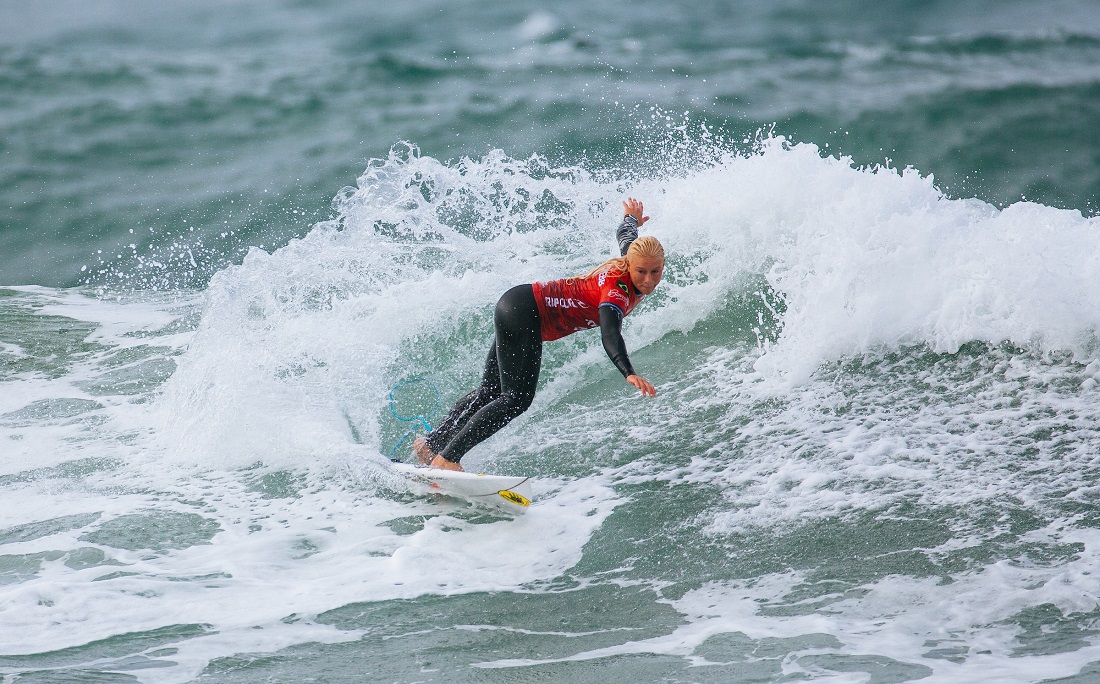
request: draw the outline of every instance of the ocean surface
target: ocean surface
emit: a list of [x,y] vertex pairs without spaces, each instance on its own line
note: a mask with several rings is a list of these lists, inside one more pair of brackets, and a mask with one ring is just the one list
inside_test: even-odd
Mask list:
[[[623,1],[362,3],[349,0],[0,1],[0,683],[676,682],[1100,682],[1100,6],[1088,0],[977,2],[627,2]],[[479,378],[496,298],[511,285],[582,273],[612,254],[623,198],[639,197],[669,255],[665,281],[625,322],[633,363],[660,393],[646,400],[625,384],[590,331],[547,345],[539,391],[532,409],[464,458],[467,469],[534,476],[535,505],[521,518],[408,491],[387,458],[407,455],[412,416],[434,421]]]

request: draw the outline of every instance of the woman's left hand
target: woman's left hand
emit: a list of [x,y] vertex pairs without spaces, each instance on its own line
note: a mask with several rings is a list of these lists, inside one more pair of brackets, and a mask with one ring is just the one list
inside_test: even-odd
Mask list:
[[656,396],[657,393],[655,387],[650,382],[638,375],[631,375],[626,377],[626,381],[633,386],[640,390],[643,396]]
[[649,220],[649,216],[644,216],[643,202],[634,198],[629,198],[623,202],[624,210],[624,215],[631,215],[636,218],[638,227],[641,227],[645,222]]

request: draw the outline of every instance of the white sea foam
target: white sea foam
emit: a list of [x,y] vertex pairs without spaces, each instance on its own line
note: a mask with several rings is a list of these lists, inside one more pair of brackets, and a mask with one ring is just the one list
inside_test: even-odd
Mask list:
[[[796,608],[791,596],[806,579],[797,573],[766,575],[739,582],[712,583],[669,602],[684,618],[683,624],[667,634],[592,650],[582,650],[554,659],[516,658],[477,662],[480,668],[525,668],[555,662],[577,662],[643,654],[679,656],[705,672],[707,668],[720,667],[733,681],[759,663],[769,661],[782,677],[827,676],[831,668],[822,666],[825,659],[859,661],[871,654],[904,670],[904,678],[935,682],[979,681],[1028,682],[1072,676],[1100,656],[1100,645],[1085,646],[1068,654],[1030,655],[1015,653],[1018,630],[1013,619],[1026,607],[1047,604],[1069,613],[1095,610],[1097,585],[1089,570],[1097,560],[1093,553],[1068,564],[1061,575],[1052,578],[1040,571],[1003,562],[958,577],[951,583],[893,575],[869,584],[851,598],[842,594],[818,598],[828,602],[828,610],[794,610],[778,615],[768,612],[778,606]],[[724,645],[707,658],[706,640],[727,634],[743,640],[738,646]],[[1088,537],[1090,549],[1100,548],[1096,533],[1079,533],[1078,538]],[[857,666],[853,681],[865,681],[865,671]],[[790,645],[785,649],[775,647],[776,640]]]
[[[783,677],[822,675],[821,656],[858,659],[869,654],[895,661],[901,666],[924,668],[906,674],[922,681],[947,682],[985,680],[1028,682],[1072,676],[1100,656],[1100,645],[1085,646],[1070,653],[1031,655],[1016,653],[1018,629],[1013,620],[1021,610],[1038,605],[1053,605],[1066,614],[1094,611],[1098,581],[1090,576],[1100,539],[1095,532],[1074,533],[1094,551],[1070,563],[1054,578],[1035,568],[1003,562],[958,577],[952,583],[893,575],[865,586],[851,598],[842,595],[818,597],[828,602],[828,611],[794,611],[786,615],[768,614],[776,606],[792,607],[791,595],[807,579],[795,573],[760,576],[746,581],[710,584],[669,602],[684,618],[684,624],[668,634],[593,650],[584,650],[556,659],[506,659],[477,663],[482,668],[523,668],[551,662],[573,662],[642,654],[680,656],[699,668],[720,667],[736,679],[739,669],[768,659],[767,641],[805,639],[807,645],[771,657]],[[699,654],[708,639],[722,635],[732,635],[746,639],[739,649],[726,646],[719,651],[726,660],[715,660]],[[833,636],[839,643],[822,645],[821,635]]]
[[[437,343],[476,312],[484,312],[508,285],[580,272],[607,252],[623,189],[597,182],[579,169],[548,169],[537,160],[518,162],[498,154],[448,167],[412,151],[373,166],[340,201],[341,223],[320,225],[306,237],[271,255],[255,249],[242,265],[219,274],[209,286],[203,321],[165,394],[171,443],[244,465],[258,459],[286,466],[340,433],[341,415],[348,412],[369,441],[378,439],[377,406],[387,387],[412,369],[406,357],[410,346]],[[743,286],[747,274],[762,273],[784,307],[778,330],[767,333],[756,371],[785,385],[803,383],[822,363],[849,355],[916,344],[951,353],[968,340],[1006,341],[1047,350],[1065,349],[1088,361],[1097,349],[1094,332],[1100,324],[1100,251],[1097,222],[1074,213],[1023,203],[1001,211],[980,202],[945,199],[928,178],[911,171],[853,169],[847,161],[821,157],[815,147],[772,139],[750,157],[727,155],[712,166],[676,177],[639,182],[630,192],[648,199],[649,227],[681,261],[673,265],[658,305],[642,306],[626,326],[636,349],[672,331],[689,332]],[[539,198],[554,197],[549,209],[536,209]]]
[[1100,322],[1100,219],[1082,217],[1080,213],[1023,202],[1001,210],[979,201],[946,199],[929,178],[911,170],[853,168],[849,160],[821,157],[816,146],[771,139],[759,154],[746,158],[730,156],[710,168],[652,187],[649,212],[661,218],[660,236],[667,239],[671,253],[705,253],[698,267],[715,285],[690,290],[713,302],[706,289],[727,291],[744,272],[761,272],[785,302],[781,333],[756,366],[762,372],[802,382],[825,360],[877,349],[924,343],[937,351],[953,352],[966,341],[979,340],[1070,350],[1080,358],[1091,359],[1097,351],[1095,334]]
[[[0,610],[6,615],[0,635],[10,655],[76,646],[120,633],[151,630],[170,625],[205,625],[206,634],[183,642],[183,654],[174,668],[149,670],[142,681],[189,682],[209,660],[241,651],[270,651],[301,641],[329,642],[355,639],[359,634],[311,624],[311,616],[352,603],[460,592],[512,589],[534,581],[554,578],[579,561],[582,544],[616,506],[616,498],[597,484],[581,482],[536,485],[541,504],[524,517],[477,524],[448,514],[462,510],[428,500],[399,503],[382,498],[360,498],[354,490],[314,488],[292,499],[265,499],[227,478],[171,482],[176,497],[191,496],[204,504],[170,503],[151,496],[72,496],[50,514],[100,513],[100,519],[73,530],[9,545],[11,553],[47,553],[56,549],[98,548],[111,563],[73,569],[62,554],[49,558],[36,576],[0,594]],[[198,514],[218,523],[220,529],[207,544],[153,553],[140,545],[128,551],[90,540],[84,535],[119,516],[151,513]],[[419,528],[397,533],[385,523],[396,518],[422,520]],[[32,521],[43,514],[32,508],[23,517]],[[291,629],[286,626],[287,616],[299,616]],[[109,489],[109,476],[98,484]]]
[[[623,183],[498,153],[450,165],[398,148],[337,200],[340,217],[270,255],[258,249],[213,279],[198,305],[186,294],[172,301],[113,301],[69,293],[27,292],[42,312],[89,323],[94,354],[74,357],[58,378],[29,373],[8,380],[0,397],[5,502],[0,530],[75,515],[73,527],[2,545],[39,569],[0,590],[0,637],[12,653],[37,653],[176,624],[208,625],[205,633],[173,642],[175,666],[138,669],[142,682],[187,682],[218,656],[358,638],[359,632],[316,624],[316,615],[351,603],[477,591],[528,590],[573,568],[593,535],[623,501],[617,489],[661,481],[718,488],[705,522],[684,520],[712,540],[826,519],[891,514],[903,506],[995,508],[1008,495],[1033,514],[1057,516],[1052,491],[1087,500],[1094,495],[1098,379],[1095,332],[1100,321],[1096,219],[1025,203],[1006,208],[943,197],[930,178],[890,169],[857,169],[812,147],[770,140],[750,155],[719,154],[670,176]],[[582,272],[613,252],[612,235],[625,194],[641,197],[670,258],[667,283],[626,322],[625,336],[640,368],[660,382],[657,400],[641,402],[623,386],[591,333],[547,346],[543,390],[529,413],[467,457],[469,467],[542,471],[534,508],[520,520],[474,521],[453,503],[396,497],[385,474],[387,390],[404,376],[429,374],[451,401],[475,381],[488,339],[491,304],[509,285]],[[709,636],[738,631],[753,639],[834,634],[840,654],[869,652],[930,668],[944,681],[984,668],[1006,668],[1014,630],[982,627],[1041,603],[1087,613],[1096,538],[1052,523],[1042,531],[1055,543],[1082,543],[1084,552],[1058,566],[1023,568],[1007,562],[955,574],[949,586],[903,576],[871,579],[864,599],[840,598],[828,612],[781,618],[759,612],[760,600],[777,602],[804,579],[797,574],[767,574],[742,583],[721,580],[672,603],[685,623],[666,636],[569,656],[578,661],[626,653],[664,653],[707,665],[695,651]],[[158,514],[198,516],[217,525],[207,543],[161,548],[110,546],[96,530]],[[106,382],[111,372],[149,359],[176,363],[177,371],[155,392]],[[991,344],[961,381],[951,358],[920,362],[923,352],[953,352],[972,339]],[[925,656],[925,640],[963,641],[970,650],[964,665]],[[921,601],[969,607],[951,615],[952,636],[932,636],[937,613]],[[1059,673],[1098,657],[1089,645],[1060,661]],[[83,401],[79,413],[35,413],[58,399]],[[1027,450],[1036,429],[1073,437]],[[785,666],[789,675],[812,670],[811,649]],[[1051,657],[1011,658],[1029,673],[1050,665]],[[844,363],[882,364],[875,373],[844,373]],[[948,544],[966,544],[975,530],[959,525]],[[483,667],[539,663],[537,659],[482,662]],[[994,346],[1005,340],[1029,348],[1026,354]],[[677,447],[675,468],[663,460],[670,443]],[[611,380],[621,393],[588,390]],[[201,305],[197,330],[184,322]],[[79,563],[82,548],[100,561]]]

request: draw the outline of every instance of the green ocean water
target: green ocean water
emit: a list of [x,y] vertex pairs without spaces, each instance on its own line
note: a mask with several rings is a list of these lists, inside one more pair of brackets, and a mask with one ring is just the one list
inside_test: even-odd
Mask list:
[[330,214],[329,201],[341,187],[352,184],[366,162],[406,139],[441,161],[501,149],[517,159],[536,154],[590,168],[662,173],[670,156],[659,144],[664,123],[650,108],[672,115],[672,126],[709,124],[736,140],[763,127],[853,158],[856,164],[914,166],[956,197],[976,197],[1002,206],[1024,197],[1052,206],[1092,211],[1099,184],[1095,161],[1096,73],[1100,52],[1094,33],[1100,20],[1089,3],[1051,3],[1040,12],[1027,3],[1000,3],[996,11],[972,3],[882,3],[871,9],[846,1],[819,7],[793,1],[762,8],[746,3],[565,4],[552,12],[534,5],[484,6],[474,3],[431,3],[406,10],[379,10],[334,2],[275,5],[160,4],[154,9],[103,1],[76,10],[68,2],[6,8],[0,57],[3,283],[74,286],[106,267],[117,278],[134,274],[138,256],[170,263],[165,279],[196,287],[251,246],[278,247]]
[[[0,5],[0,674],[8,682],[973,682],[1100,682],[1099,506],[1100,331],[1100,11],[1089,2],[923,3],[429,3],[384,8],[348,2],[50,2]],[[407,491],[385,463],[413,425],[393,413],[434,421],[480,377],[496,298],[511,285],[581,273],[612,253],[622,199],[639,196],[670,256],[664,283],[625,322],[633,362],[660,392],[648,401],[627,390],[592,333],[547,344],[537,400],[528,412],[467,456],[467,468],[535,477],[536,504],[521,518]]]

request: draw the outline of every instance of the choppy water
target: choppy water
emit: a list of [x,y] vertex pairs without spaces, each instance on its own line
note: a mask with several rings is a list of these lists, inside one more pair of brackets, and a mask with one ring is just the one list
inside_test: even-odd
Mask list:
[[[431,3],[382,10],[351,3],[122,3],[6,5],[0,24],[0,667],[5,682],[667,681],[672,682],[1100,681],[1100,456],[1100,229],[1094,203],[1099,191],[1100,13],[1088,3],[919,4],[817,4]],[[447,404],[475,383],[490,335],[492,303],[509,285],[581,272],[611,253],[622,197],[640,197],[670,255],[665,284],[626,321],[634,363],[661,393],[646,401],[628,391],[591,333],[549,344],[533,409],[466,457],[466,467],[535,476],[537,504],[519,520],[404,492],[384,460],[408,426],[391,415],[387,392],[403,378],[428,377]],[[435,397],[410,384],[405,408],[428,412]]]

